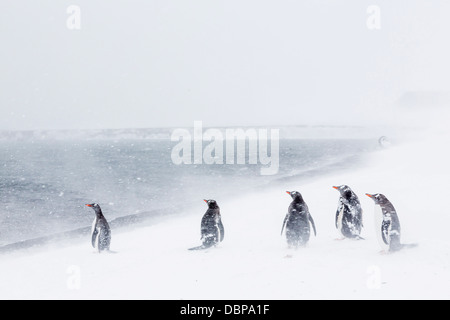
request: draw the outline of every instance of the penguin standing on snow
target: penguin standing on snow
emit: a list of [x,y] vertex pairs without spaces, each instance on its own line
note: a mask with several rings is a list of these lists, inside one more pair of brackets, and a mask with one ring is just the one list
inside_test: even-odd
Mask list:
[[208,208],[201,221],[201,235],[202,245],[198,247],[191,248],[188,250],[195,250],[206,249],[216,245],[224,239],[224,227],[221,219],[220,208],[215,200],[203,200],[208,204]]
[[340,192],[340,196],[337,211],[336,210],[335,225],[336,227],[342,235],[346,238],[359,239],[363,239],[360,235],[363,226],[362,215],[362,210],[360,202],[356,194],[352,191],[350,187],[346,185],[339,186],[334,186],[332,187]]
[[92,227],[92,231],[91,236],[92,246],[98,250],[98,252],[109,251],[110,247],[111,237],[111,231],[107,221],[102,213],[102,211],[99,205],[95,203],[91,204],[86,204],[86,206],[93,208],[96,216],[93,222]]
[[399,250],[406,247],[415,247],[417,244],[401,244],[400,240],[401,234],[401,229],[399,219],[395,209],[391,202],[382,194],[370,194],[366,193],[367,196],[374,200],[376,207],[375,214],[376,232],[380,243],[383,249],[391,252]]
[[288,208],[288,212],[283,222],[281,233],[281,236],[286,227],[286,237],[289,247],[294,247],[296,248],[301,245],[305,245],[309,241],[310,235],[310,222],[312,226],[314,231],[314,235],[316,235],[316,230],[314,221],[309,211],[308,207],[303,198],[301,194],[297,191],[291,191],[293,192],[286,191],[292,198],[293,200]]

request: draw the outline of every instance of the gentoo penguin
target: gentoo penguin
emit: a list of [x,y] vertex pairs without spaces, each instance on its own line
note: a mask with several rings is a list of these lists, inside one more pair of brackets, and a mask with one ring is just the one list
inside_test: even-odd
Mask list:
[[399,219],[395,209],[391,202],[382,194],[370,194],[366,193],[367,196],[374,200],[375,204],[375,224],[377,229],[376,231],[380,244],[383,249],[391,252],[399,250],[406,247],[413,247],[417,244],[401,244],[400,240],[401,234],[401,229]]
[[316,230],[314,221],[309,211],[308,207],[299,191],[292,191],[292,192],[286,191],[292,198],[293,200],[290,205],[282,226],[281,235],[286,227],[286,236],[287,242],[289,247],[294,247],[296,248],[300,245],[305,245],[309,241],[310,235],[310,222],[314,230],[314,235],[316,235]]
[[381,136],[378,140],[379,145],[383,148],[387,148],[391,146],[391,142],[389,140],[386,136]]
[[360,235],[363,226],[362,215],[362,210],[360,202],[356,194],[352,191],[350,187],[346,185],[342,185],[340,186],[334,186],[332,187],[340,192],[340,196],[336,213],[335,220],[335,225],[341,234],[346,238],[359,239],[363,239]]
[[221,219],[220,208],[215,200],[203,200],[207,203],[208,207],[206,212],[203,216],[201,222],[201,235],[202,245],[198,247],[191,248],[188,250],[196,250],[209,248],[215,245],[224,240],[224,227]]
[[111,237],[111,231],[107,221],[104,216],[100,207],[96,202],[92,204],[87,204],[85,205],[94,209],[96,217],[95,218],[92,225],[92,232],[91,236],[92,246],[98,250],[98,252],[109,251],[110,247]]

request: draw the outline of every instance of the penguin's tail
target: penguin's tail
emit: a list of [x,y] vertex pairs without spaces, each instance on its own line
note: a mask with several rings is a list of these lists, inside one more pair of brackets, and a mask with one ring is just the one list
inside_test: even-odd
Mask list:
[[202,250],[207,248],[209,248],[203,245],[195,247],[194,247],[187,249],[192,251],[195,250]]
[[411,244],[402,244],[402,248],[413,248],[418,246],[418,245],[417,243],[413,243]]
[[103,252],[110,254],[115,254],[119,252],[111,250],[107,249],[109,250],[104,250]]
[[202,245],[195,247],[187,249],[189,250],[201,250],[210,248],[214,245],[216,244],[214,243],[210,243],[206,242],[208,243],[203,243]]

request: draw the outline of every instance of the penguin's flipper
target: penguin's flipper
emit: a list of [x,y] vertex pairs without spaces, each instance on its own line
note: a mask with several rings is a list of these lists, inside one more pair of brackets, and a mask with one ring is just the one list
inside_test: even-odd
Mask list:
[[338,228],[338,224],[339,216],[343,213],[342,209],[343,210],[344,205],[342,201],[342,196],[339,200],[339,204],[336,212],[335,221],[335,227]]
[[98,229],[96,228],[94,228],[92,232],[92,238],[91,240],[93,249],[94,248],[96,248],[97,237],[98,233]]
[[358,217],[358,219],[362,228],[364,228],[363,220],[362,216],[363,218],[363,210],[360,206],[359,208],[359,214],[357,215]]
[[224,238],[224,228],[223,224],[221,220],[219,220],[218,227],[220,235],[219,237],[219,241],[222,242]]
[[314,235],[316,236],[316,229],[314,221],[310,213],[309,215],[309,221],[310,221],[314,231]]
[[283,223],[280,235],[282,235],[287,221],[288,217],[289,214],[287,214],[283,222]]
[[382,237],[383,242],[387,245],[391,244],[390,243],[390,239],[389,241],[388,234],[389,230],[390,222],[389,220],[384,220],[382,223],[381,229]]

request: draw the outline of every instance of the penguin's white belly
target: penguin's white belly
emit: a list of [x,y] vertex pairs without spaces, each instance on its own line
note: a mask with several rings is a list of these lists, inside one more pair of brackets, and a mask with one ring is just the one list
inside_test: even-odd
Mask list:
[[92,244],[94,248],[98,248],[98,244],[99,240],[100,231],[97,227],[96,229],[97,219],[98,218],[95,218],[92,224],[91,233],[91,238],[93,238],[94,236],[95,231],[97,231],[97,235],[96,233],[95,239],[93,239]]
[[91,235],[94,233],[97,221],[97,218],[95,218],[92,224],[91,233]]
[[382,230],[382,225],[383,219],[384,219],[382,210],[380,206],[379,205],[375,205],[374,214],[374,222],[377,239],[380,245],[382,250],[388,251],[390,246],[383,241]]
[[99,248],[99,243],[101,232],[101,231],[98,227],[97,229],[97,233],[95,241],[95,248]]

